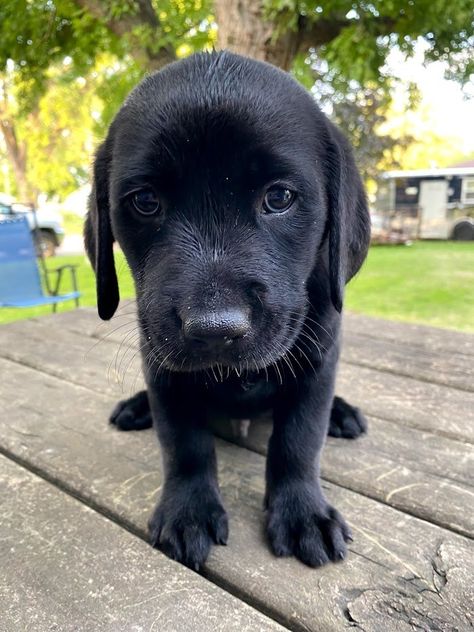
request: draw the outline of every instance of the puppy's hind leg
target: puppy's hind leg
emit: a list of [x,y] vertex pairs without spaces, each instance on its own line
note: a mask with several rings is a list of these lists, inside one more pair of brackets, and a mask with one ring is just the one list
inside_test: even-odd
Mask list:
[[330,422],[328,431],[328,435],[333,437],[342,438],[355,439],[367,431],[367,421],[365,417],[358,408],[351,405],[340,397],[335,396],[333,402],[330,417]]
[[129,399],[123,400],[118,403],[112,412],[109,418],[110,423],[114,425],[119,429],[123,431],[138,430],[146,429],[152,427],[152,418],[148,399],[147,392],[144,390],[139,392]]

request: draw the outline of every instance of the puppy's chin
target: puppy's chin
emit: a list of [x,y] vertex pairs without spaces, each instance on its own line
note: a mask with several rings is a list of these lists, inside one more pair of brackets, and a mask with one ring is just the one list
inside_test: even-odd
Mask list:
[[246,345],[241,345],[231,352],[202,352],[177,344],[176,348],[164,355],[157,352],[160,346],[154,345],[152,340],[148,342],[153,351],[148,357],[149,366],[155,370],[159,367],[159,371],[165,371],[189,373],[203,372],[209,370],[227,374],[234,371],[238,375],[244,371],[256,371],[264,368],[276,362],[281,356],[274,351],[260,350],[253,345],[253,350],[249,350]]

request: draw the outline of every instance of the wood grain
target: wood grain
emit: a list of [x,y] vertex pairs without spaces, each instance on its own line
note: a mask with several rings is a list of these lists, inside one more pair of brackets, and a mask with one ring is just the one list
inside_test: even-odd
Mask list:
[[173,632],[177,630],[190,632],[258,630],[283,632],[284,628],[208,581],[169,559],[117,525],[5,457],[0,456],[0,487],[2,491],[2,514],[0,524],[0,558],[2,562],[2,578],[0,584],[0,630],[7,632],[26,630],[44,630],[114,632],[120,630]]
[[[450,608],[459,630],[466,627],[470,612],[464,600],[465,593],[448,590],[452,573],[461,573],[470,587],[474,584],[473,570],[467,554],[473,544],[465,538],[336,485],[324,484],[328,497],[347,516],[356,537],[347,562],[316,570],[308,569],[295,560],[274,558],[268,550],[263,533],[264,516],[262,510],[264,459],[259,454],[219,440],[218,447],[220,479],[224,501],[229,512],[231,532],[229,546],[214,548],[205,570],[208,578],[293,630],[340,630],[353,626],[353,618],[362,628],[373,621],[374,600],[364,606],[374,588],[382,592],[388,602],[400,603],[401,596],[410,603],[420,603],[420,618],[427,629]],[[160,490],[162,475],[159,451],[153,432],[120,433],[104,422],[112,401],[110,397],[10,361],[0,360],[0,398],[4,419],[0,444],[4,452],[144,538],[147,519]],[[398,631],[402,615],[397,609],[386,608],[380,612],[378,625],[385,630]],[[438,568],[433,566],[442,546],[457,553],[443,558],[446,583],[440,588]]]

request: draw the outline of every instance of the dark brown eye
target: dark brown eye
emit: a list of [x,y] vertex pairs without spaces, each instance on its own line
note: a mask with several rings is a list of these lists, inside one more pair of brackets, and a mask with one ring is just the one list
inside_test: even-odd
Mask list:
[[156,213],[160,210],[160,202],[156,195],[152,189],[142,189],[133,193],[132,198],[132,202],[134,207],[140,214],[145,215],[152,215]]
[[263,207],[263,211],[266,213],[278,214],[286,211],[290,208],[294,201],[296,196],[296,193],[284,187],[278,186],[272,186],[267,191],[264,198]]

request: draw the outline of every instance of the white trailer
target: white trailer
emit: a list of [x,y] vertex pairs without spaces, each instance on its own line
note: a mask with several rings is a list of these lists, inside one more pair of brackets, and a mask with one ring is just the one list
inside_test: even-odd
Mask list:
[[474,167],[402,171],[391,171],[383,173],[379,181],[375,210],[385,228],[403,234],[403,238],[470,240],[474,240]]

